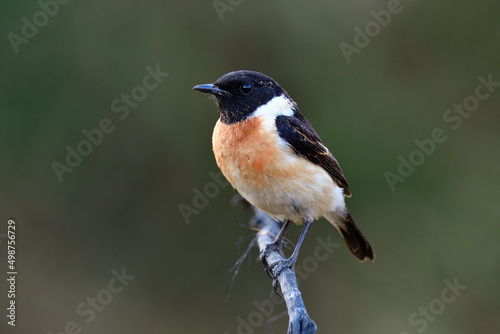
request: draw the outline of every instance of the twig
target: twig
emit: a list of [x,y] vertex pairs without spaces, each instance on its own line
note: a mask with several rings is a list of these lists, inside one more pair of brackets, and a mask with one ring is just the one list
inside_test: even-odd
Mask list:
[[234,271],[229,290],[228,294],[225,299],[226,300],[223,301],[228,302],[234,285],[235,279],[243,262],[250,252],[253,246],[255,245],[257,237],[255,235],[250,242],[247,248],[243,254],[240,257],[229,271],[229,273],[233,272]]
[[[288,312],[289,318],[288,334],[315,334],[317,331],[317,327],[313,320],[308,315],[297,284],[295,273],[289,268],[284,268],[278,276],[278,280],[280,284],[282,293],[285,300]],[[257,234],[257,241],[260,251],[264,250],[267,244],[272,243],[280,231],[280,224],[259,209],[254,208],[255,214],[251,222],[251,224],[259,230]],[[266,260],[269,265],[286,259],[283,254],[277,251],[272,251],[268,256]]]

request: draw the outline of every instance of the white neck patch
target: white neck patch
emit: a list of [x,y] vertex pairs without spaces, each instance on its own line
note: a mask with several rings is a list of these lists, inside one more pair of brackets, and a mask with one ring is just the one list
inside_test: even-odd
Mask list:
[[252,117],[259,116],[269,117],[275,119],[278,115],[291,116],[293,115],[293,109],[292,111],[293,104],[291,100],[289,100],[284,94],[273,98],[264,105],[257,108],[252,115]]
[[264,119],[264,124],[270,131],[275,125],[275,120],[277,116],[293,116],[294,112],[292,108],[294,106],[293,102],[289,99],[283,94],[283,95],[275,97],[265,104],[259,107],[252,113],[251,118],[260,116]]

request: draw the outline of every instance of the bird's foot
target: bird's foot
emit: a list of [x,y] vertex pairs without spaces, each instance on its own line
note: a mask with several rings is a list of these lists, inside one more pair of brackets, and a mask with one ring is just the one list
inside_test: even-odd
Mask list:
[[267,273],[270,277],[274,279],[274,276],[272,275],[270,266],[267,263],[267,258],[269,254],[273,251],[277,251],[280,252],[282,247],[281,240],[275,240],[274,242],[267,244],[265,248],[260,254],[260,259],[262,262]]
[[283,297],[278,291],[279,284],[278,277],[285,268],[290,268],[293,272],[294,270],[294,266],[297,260],[297,258],[293,256],[289,258],[288,259],[273,263],[269,268],[271,274],[273,279],[273,287],[275,292],[278,296]]

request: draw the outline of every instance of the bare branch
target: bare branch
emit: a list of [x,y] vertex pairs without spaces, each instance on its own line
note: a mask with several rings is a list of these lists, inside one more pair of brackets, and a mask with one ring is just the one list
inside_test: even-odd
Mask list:
[[[280,284],[282,293],[285,300],[289,316],[289,321],[288,334],[313,334],[317,332],[317,327],[313,320],[308,315],[297,284],[295,273],[289,268],[284,268],[278,276],[278,280]],[[259,248],[261,252],[266,248],[266,245],[272,243],[280,231],[280,223],[274,220],[259,209],[254,208],[255,214],[251,222],[251,224],[259,230],[256,237]],[[286,259],[283,254],[277,251],[272,251],[268,256],[266,260],[269,265]]]

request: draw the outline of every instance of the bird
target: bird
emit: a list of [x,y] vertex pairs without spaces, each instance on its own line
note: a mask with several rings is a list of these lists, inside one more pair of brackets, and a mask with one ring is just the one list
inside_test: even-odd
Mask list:
[[225,177],[244,199],[276,220],[284,223],[276,239],[261,252],[261,259],[266,267],[265,257],[273,250],[281,250],[282,240],[290,222],[304,226],[298,241],[290,258],[265,268],[275,282],[282,270],[287,267],[293,269],[298,257],[299,251],[312,223],[322,217],[326,218],[340,233],[352,254],[360,261],[374,260],[375,254],[370,244],[359,229],[347,208],[344,199],[351,196],[349,185],[338,162],[290,96],[277,82],[265,74],[248,70],[238,70],[223,75],[213,83],[196,85],[192,89],[214,96],[220,115],[213,132],[212,145],[217,165]]

